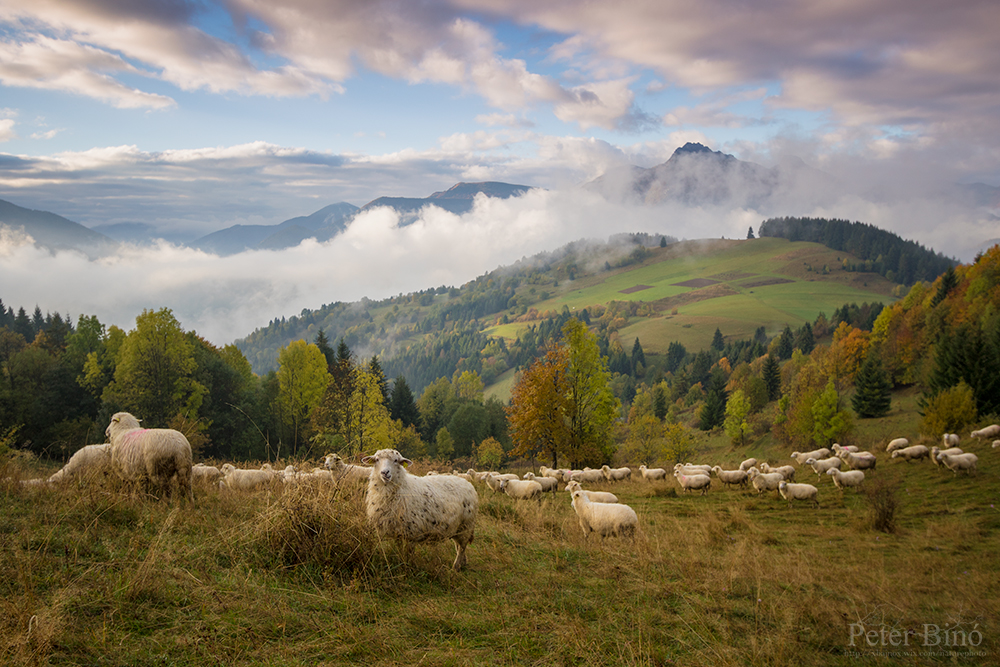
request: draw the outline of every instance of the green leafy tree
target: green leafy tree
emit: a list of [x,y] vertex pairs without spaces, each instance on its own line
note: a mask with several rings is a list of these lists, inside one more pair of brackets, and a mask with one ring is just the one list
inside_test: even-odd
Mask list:
[[929,399],[925,407],[920,430],[924,434],[937,439],[944,433],[957,433],[976,422],[978,415],[974,393],[971,387],[962,380],[957,385],[944,390]]
[[621,405],[609,386],[611,378],[606,359],[601,356],[597,340],[582,322],[574,318],[567,321],[561,330],[568,351],[567,381],[569,389],[569,409],[570,439],[568,455],[573,465],[602,464],[610,459],[614,449],[612,430]]
[[489,470],[498,470],[503,462],[504,458],[504,450],[500,442],[493,437],[489,437],[482,441],[475,449],[475,459],[479,467]]
[[301,339],[290,343],[279,351],[277,376],[279,384],[278,400],[283,414],[291,428],[293,454],[297,453],[299,444],[307,438],[307,420],[311,412],[319,406],[330,380],[326,359],[323,354],[315,344],[309,344]]
[[435,453],[437,458],[444,461],[450,460],[454,452],[454,443],[452,438],[446,427],[442,427],[436,434],[435,443]]
[[852,407],[859,418],[868,418],[881,417],[889,412],[891,401],[891,392],[892,386],[877,351],[871,350],[855,378],[856,392],[852,398]]
[[840,396],[833,379],[830,377],[825,388],[814,402],[812,412],[814,423],[813,435],[815,443],[820,446],[828,446],[833,443],[844,439],[853,429],[852,421],[849,413],[842,409]]
[[752,429],[747,419],[750,413],[750,403],[743,391],[738,389],[730,395],[726,405],[724,424],[724,430],[734,445],[742,447],[746,444],[746,439],[751,433]]
[[519,377],[513,389],[509,406],[505,410],[510,426],[510,431],[514,446],[512,453],[516,456],[546,456],[552,463],[552,467],[558,467],[558,457],[565,454],[563,447],[570,441],[569,418],[568,353],[565,347],[552,347],[545,356],[533,362]]
[[359,366],[354,369],[352,383],[353,390],[348,405],[346,427],[342,434],[346,437],[349,454],[369,453],[392,446],[393,429],[392,421],[382,393],[381,378],[374,372]]

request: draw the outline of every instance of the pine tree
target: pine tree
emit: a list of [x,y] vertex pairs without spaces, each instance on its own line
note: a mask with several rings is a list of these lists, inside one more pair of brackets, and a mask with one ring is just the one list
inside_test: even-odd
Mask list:
[[765,360],[762,369],[762,377],[767,388],[768,401],[776,400],[780,396],[781,382],[780,368],[777,360],[772,355],[768,355]]
[[717,368],[713,372],[710,379],[705,403],[700,414],[699,429],[707,431],[723,424],[726,414],[727,398],[725,386],[726,380],[724,372]]
[[371,358],[368,371],[373,375],[377,383],[383,398],[383,403],[387,403],[389,398],[389,390],[388,381],[378,359],[377,355],[375,355]]
[[852,407],[859,418],[871,418],[883,416],[889,412],[891,400],[891,390],[892,386],[882,365],[880,358],[876,351],[870,351],[855,379],[856,392],[852,399]]
[[755,237],[754,232],[752,226],[750,226],[748,230],[747,239],[754,239]]
[[711,349],[721,352],[724,348],[725,344],[723,336],[719,328],[717,328],[714,334],[713,339],[711,345]]
[[643,349],[641,345],[638,336],[634,343],[631,355],[631,359],[633,374],[639,376],[646,366],[646,360]]
[[794,347],[794,336],[789,325],[786,324],[786,326],[779,338],[778,343],[777,352],[779,359],[784,360],[791,358]]
[[323,329],[320,329],[317,334],[315,341],[315,343],[323,354],[327,361],[328,369],[332,369],[336,360],[336,353],[330,345]]
[[809,355],[813,350],[815,346],[815,340],[812,328],[809,322],[805,322],[796,334],[795,338],[794,347],[798,349],[804,354]]
[[420,414],[411,390],[403,375],[399,375],[393,383],[389,403],[390,415],[392,419],[401,421],[404,426],[419,426]]

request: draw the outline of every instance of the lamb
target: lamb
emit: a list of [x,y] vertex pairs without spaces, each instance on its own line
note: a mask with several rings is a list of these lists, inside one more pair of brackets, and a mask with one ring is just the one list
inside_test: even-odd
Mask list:
[[857,491],[864,480],[866,474],[861,470],[855,470],[843,472],[836,468],[827,469],[827,474],[833,477],[833,481],[836,487],[842,490],[847,487],[854,487]]
[[575,491],[582,491],[591,502],[602,503],[618,503],[619,499],[614,493],[607,492],[583,490],[579,482],[572,481],[566,485],[566,491],[572,495]]
[[795,459],[800,465],[804,465],[806,460],[809,458],[816,458],[817,460],[828,457],[832,454],[829,448],[821,448],[819,449],[804,453],[796,452],[791,452],[791,458]]
[[540,483],[533,480],[508,480],[504,479],[499,482],[499,490],[512,498],[521,500],[534,499],[540,500],[544,492]]
[[960,442],[960,438],[958,434],[954,434],[944,433],[942,439],[942,443],[946,448],[958,446]]
[[216,466],[210,466],[200,463],[192,466],[192,482],[207,485],[214,485],[222,478],[223,474]]
[[970,473],[976,470],[978,459],[977,455],[970,453],[957,454],[951,455],[942,452],[938,454],[938,460],[946,467],[951,470],[957,475],[958,471],[963,470]]
[[789,465],[781,466],[774,468],[765,462],[760,464],[760,469],[762,473],[780,473],[784,479],[789,481],[794,480],[795,470],[794,466]]
[[917,460],[929,457],[929,449],[925,446],[919,444],[895,450],[892,453],[892,458],[901,458],[906,461]]
[[474,486],[466,480],[452,476],[420,477],[408,474],[405,466],[413,463],[394,449],[380,449],[373,455],[365,457],[361,462],[373,464],[366,496],[366,513],[368,520],[379,534],[402,542],[405,556],[416,542],[434,542],[450,539],[456,544],[456,557],[452,566],[457,572],[467,564],[466,548],[473,541],[478,505],[478,495]]
[[819,460],[811,458],[806,461],[806,464],[811,466],[818,476],[825,474],[828,469],[835,468],[840,469],[843,462],[839,457],[835,456]]
[[701,490],[704,496],[711,485],[711,477],[702,474],[692,475],[684,475],[679,470],[675,470],[674,475],[684,492],[695,490]]
[[75,479],[82,482],[101,478],[111,471],[111,459],[110,444],[105,443],[85,446],[74,453],[63,467],[46,480],[50,483],[55,483],[69,481]]
[[971,432],[971,437],[977,439],[983,439],[994,438],[1000,434],[1000,425],[994,424],[985,427],[982,429]]
[[114,413],[106,432],[110,445],[112,467],[124,480],[157,487],[162,493],[170,495],[172,480],[176,478],[180,493],[193,501],[192,478],[192,451],[187,439],[181,432],[171,429],[142,429],[137,418],[126,412]]
[[759,495],[765,491],[772,490],[777,490],[780,482],[785,481],[781,473],[758,473],[755,474],[751,473],[751,483],[757,491]]
[[237,469],[231,463],[226,463],[220,469],[224,476],[218,483],[220,489],[237,490],[249,490],[270,484],[278,478],[273,470],[251,469]]
[[950,455],[961,454],[965,452],[958,447],[954,447],[943,450],[936,446],[932,446],[930,452],[930,459],[933,464],[939,467],[940,463],[938,455],[942,453]]
[[742,469],[732,470],[723,470],[720,466],[716,466],[712,469],[721,482],[727,485],[736,485],[745,487],[747,483],[748,477],[747,471]]
[[739,469],[745,471],[752,467],[756,466],[758,462],[756,458],[750,458],[745,460],[740,464]]
[[608,536],[628,536],[634,538],[638,522],[637,515],[631,507],[621,504],[605,504],[593,502],[584,490],[578,489],[573,492],[571,504],[578,517],[585,539],[589,537],[590,532],[595,532],[601,536],[602,540]]
[[892,452],[896,450],[905,448],[909,446],[909,440],[906,438],[897,438],[890,441],[887,445],[885,449],[886,452]]
[[607,481],[614,481],[631,480],[631,471],[629,467],[611,468],[607,465],[603,465],[601,469],[604,477]]
[[554,493],[558,490],[558,480],[552,477],[537,477],[530,471],[524,474],[524,479],[534,481],[538,483],[542,486],[543,491],[550,491]]
[[666,470],[662,468],[647,468],[644,464],[639,466],[639,470],[643,478],[644,479],[650,481],[666,479],[667,474]]
[[810,484],[800,483],[789,483],[785,481],[781,481],[778,488],[781,496],[787,500],[789,508],[791,508],[793,500],[811,500],[816,508],[820,507],[817,499],[818,491],[816,487]]
[[344,480],[348,482],[362,482],[367,481],[371,472],[371,467],[345,463],[339,455],[334,454],[327,454],[324,461],[324,467],[332,471],[337,481]]
[[849,467],[855,470],[874,469],[876,465],[877,461],[876,457],[871,452],[849,452],[843,451],[840,456]]

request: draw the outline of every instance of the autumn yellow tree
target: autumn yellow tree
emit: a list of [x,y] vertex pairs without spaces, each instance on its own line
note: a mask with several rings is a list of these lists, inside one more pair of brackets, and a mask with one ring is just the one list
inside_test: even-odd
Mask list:
[[550,459],[553,467],[558,467],[558,457],[570,439],[569,423],[566,416],[569,410],[568,400],[569,392],[567,370],[569,358],[568,351],[562,347],[554,347],[524,371],[513,390],[510,404],[505,410],[509,421],[511,437],[515,445],[511,453],[516,456],[540,455]]
[[302,340],[296,340],[280,350],[278,358],[279,366],[277,373],[279,383],[278,402],[281,407],[283,415],[287,418],[292,428],[292,441],[293,453],[297,450],[299,442],[307,437],[304,427],[310,414],[319,404],[330,381],[326,359],[316,344],[309,344]]

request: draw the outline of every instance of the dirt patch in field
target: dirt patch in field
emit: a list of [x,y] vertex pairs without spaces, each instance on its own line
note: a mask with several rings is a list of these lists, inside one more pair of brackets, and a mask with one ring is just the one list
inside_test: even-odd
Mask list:
[[732,281],[736,281],[755,276],[758,274],[743,272],[725,272],[709,276],[709,278],[719,281],[727,282]]
[[716,283],[704,288],[662,299],[652,302],[653,309],[659,312],[669,311],[682,306],[700,301],[738,294],[739,292],[726,284]]
[[784,284],[789,283],[796,282],[790,279],[775,277],[769,277],[742,283],[739,285],[744,288],[751,288],[764,286]]
[[626,294],[630,294],[649,289],[653,287],[646,285],[637,285],[632,287],[624,289],[619,291],[619,293]]
[[703,278],[698,278],[672,284],[673,286],[688,287],[697,289],[717,284],[719,281]]

